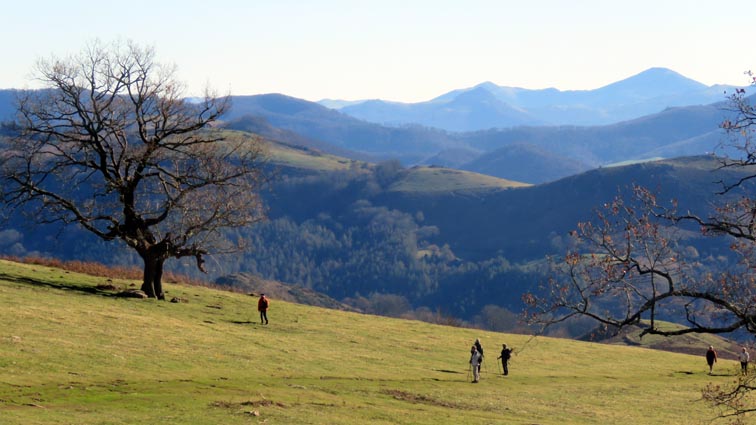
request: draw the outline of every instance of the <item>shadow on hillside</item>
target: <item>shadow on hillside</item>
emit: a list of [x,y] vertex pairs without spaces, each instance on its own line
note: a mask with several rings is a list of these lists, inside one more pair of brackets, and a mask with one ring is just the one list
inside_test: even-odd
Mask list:
[[233,320],[228,322],[235,324],[245,325],[248,324],[253,324],[257,323],[256,321],[252,321],[246,320],[248,321],[241,321]]
[[88,294],[112,297],[117,296],[111,290],[92,286],[82,286],[60,282],[54,282],[37,280],[29,278],[9,275],[4,273],[0,273],[0,280],[21,284],[40,287],[45,287],[54,289],[75,291]]
[[715,376],[728,377],[736,376],[740,375],[739,371],[735,373],[720,372],[720,373],[715,372],[707,375],[711,376]]
[[461,374],[464,372],[455,371],[451,370],[439,369],[431,369],[438,372],[456,374]]

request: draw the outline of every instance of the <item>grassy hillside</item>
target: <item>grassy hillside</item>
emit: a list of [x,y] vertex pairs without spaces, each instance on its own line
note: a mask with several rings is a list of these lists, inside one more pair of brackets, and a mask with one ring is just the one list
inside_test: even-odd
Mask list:
[[[386,189],[390,192],[441,192],[496,189],[503,189],[515,187],[527,187],[529,184],[509,180],[479,173],[435,166],[416,166],[408,169],[403,173],[397,173],[397,179]],[[304,174],[351,170],[357,174],[364,174],[376,168],[375,164],[346,158],[321,152],[316,149],[272,141],[268,141],[266,145],[267,153],[272,163],[290,172],[295,169]]]
[[[416,126],[412,127],[398,128],[387,127],[359,120],[315,103],[279,94],[267,94],[251,96],[233,96],[233,105],[226,115],[232,128],[244,129],[251,127],[233,121],[249,116],[262,117],[272,126],[296,133],[308,139],[351,151],[361,157],[370,156],[381,159],[402,158],[404,163],[413,163],[427,156],[429,152],[437,152],[452,142],[450,136],[444,131]],[[321,150],[326,150],[321,144]]]
[[503,189],[517,187],[528,187],[528,184],[513,181],[472,172],[440,167],[423,167],[417,166],[407,170],[407,173],[388,188],[389,192],[415,192],[424,193],[462,191],[474,191],[490,189]]
[[[434,193],[439,192],[466,191],[476,191],[492,189],[501,189],[531,186],[528,184],[473,172],[435,166],[416,166],[408,169],[403,172],[397,172],[394,181],[386,188],[388,192]],[[376,168],[375,164],[345,158],[321,152],[315,149],[269,141],[266,146],[270,161],[290,173],[297,174],[294,170],[304,174],[309,174],[321,172],[332,172],[350,170],[356,174],[364,174]]]
[[292,168],[305,169],[312,171],[332,171],[345,170],[355,166],[354,164],[364,164],[356,161],[320,152],[316,150],[297,146],[271,142],[267,144],[270,157],[273,162],[279,165]]
[[[182,300],[176,303],[118,298],[110,288],[126,288],[132,282],[87,276],[44,267],[0,261],[0,322],[0,416],[3,424],[123,424],[146,423],[195,424],[441,424],[627,424],[702,423],[714,415],[700,400],[700,390],[707,382],[730,383],[735,372],[735,363],[720,361],[717,375],[708,377],[703,357],[661,352],[640,348],[492,333],[322,309],[272,300],[269,326],[258,325],[254,297],[199,287],[167,284],[168,297]],[[477,336],[482,339],[488,358],[480,385],[469,384],[467,362],[470,344]],[[496,352],[504,341],[517,349],[507,378],[497,375]]]
[[[647,335],[640,337],[641,329],[636,326],[628,326],[616,335],[611,329],[606,335],[595,333],[585,336],[586,340],[597,341],[607,344],[613,344],[639,346],[674,352],[692,354],[700,354],[703,347],[714,346],[720,359],[724,358],[734,360],[738,358],[742,346],[735,341],[729,340],[713,334],[687,334],[672,338],[655,335]],[[683,328],[683,326],[669,322],[657,321],[656,325],[665,330],[675,330]]]

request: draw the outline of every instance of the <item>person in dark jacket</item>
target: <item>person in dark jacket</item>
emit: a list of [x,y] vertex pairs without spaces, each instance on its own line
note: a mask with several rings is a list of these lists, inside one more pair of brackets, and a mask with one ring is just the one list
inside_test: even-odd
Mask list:
[[508,375],[508,363],[511,357],[512,350],[508,348],[506,344],[503,344],[501,353],[498,359],[501,359],[503,372],[503,375]]
[[706,360],[710,370],[709,371],[709,375],[711,375],[713,370],[713,366],[717,361],[717,354],[713,346],[710,345],[706,353]]
[[261,294],[261,295],[258,301],[258,310],[260,313],[261,324],[268,325],[267,311],[269,307],[269,301],[265,294]]

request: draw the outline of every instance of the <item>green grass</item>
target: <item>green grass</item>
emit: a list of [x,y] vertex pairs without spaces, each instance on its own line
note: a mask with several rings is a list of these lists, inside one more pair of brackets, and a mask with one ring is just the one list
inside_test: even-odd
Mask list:
[[314,171],[332,171],[345,170],[361,166],[361,162],[348,159],[328,154],[305,150],[278,143],[272,143],[268,145],[268,153],[272,161],[277,164],[297,168],[301,168]]
[[388,190],[402,192],[446,192],[458,190],[483,189],[488,189],[492,188],[499,189],[531,186],[527,184],[471,172],[439,167],[418,167],[409,168],[406,176],[391,186]]
[[[0,423],[5,424],[359,424],[704,424],[716,414],[700,401],[700,391],[707,382],[727,384],[735,380],[735,362],[719,362],[717,376],[707,376],[703,357],[629,347],[495,333],[335,311],[272,300],[269,326],[259,326],[254,297],[200,287],[167,284],[168,298],[179,297],[187,302],[177,303],[117,298],[95,287],[107,280],[45,267],[0,261]],[[468,383],[468,349],[475,338],[480,336],[488,357],[480,384]],[[509,377],[498,376],[495,358],[502,342],[516,348]],[[131,282],[114,279],[114,285],[126,288]]]
[[[742,345],[714,334],[700,334],[694,333],[677,336],[673,338],[649,334],[641,337],[641,328],[634,326],[628,326],[618,335],[602,340],[602,342],[611,344],[632,345],[681,353],[698,354],[703,354],[708,346],[714,346],[720,359],[738,359]],[[660,321],[656,321],[656,328],[669,331],[683,329],[683,325]]]
[[[316,172],[329,171],[338,171],[363,167],[366,163],[345,158],[317,151],[316,149],[309,149],[288,144],[263,140],[261,147],[261,156],[270,161],[270,163],[283,166],[303,169]],[[252,141],[257,136],[247,132],[227,129],[220,132],[222,136],[230,140],[241,138]]]
[[619,167],[650,162],[655,162],[660,161],[665,159],[661,157],[654,157],[650,158],[636,160],[629,160],[603,165],[607,168],[614,167]]

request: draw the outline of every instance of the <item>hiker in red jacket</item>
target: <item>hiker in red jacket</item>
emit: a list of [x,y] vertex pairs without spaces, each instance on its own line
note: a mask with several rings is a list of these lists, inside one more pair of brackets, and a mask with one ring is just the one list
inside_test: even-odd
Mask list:
[[261,294],[261,295],[258,301],[258,311],[260,312],[261,324],[268,325],[267,311],[269,307],[269,302],[268,298],[266,298],[265,294]]

